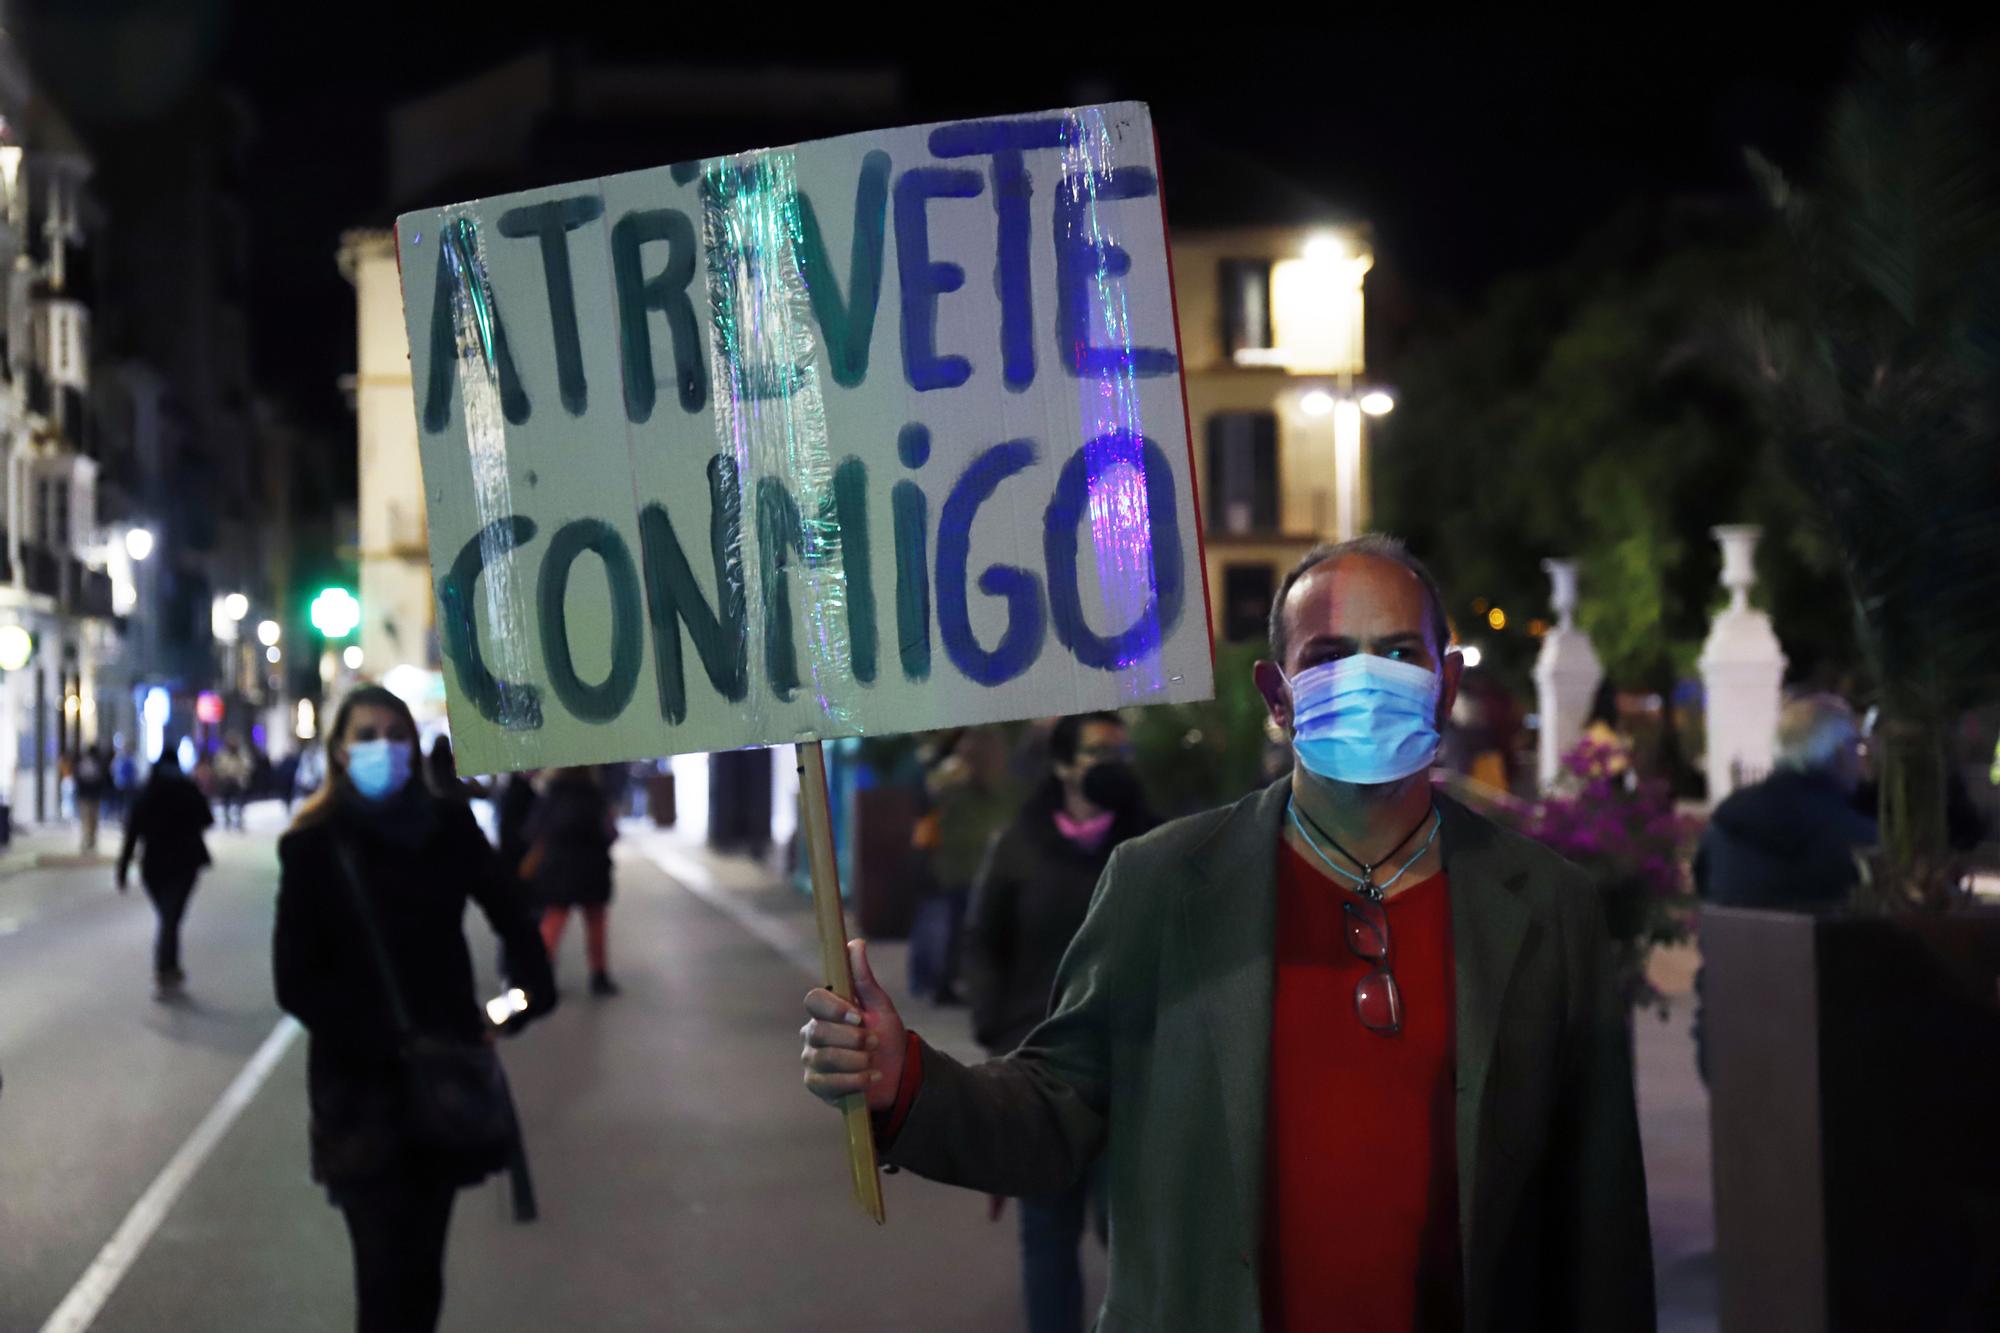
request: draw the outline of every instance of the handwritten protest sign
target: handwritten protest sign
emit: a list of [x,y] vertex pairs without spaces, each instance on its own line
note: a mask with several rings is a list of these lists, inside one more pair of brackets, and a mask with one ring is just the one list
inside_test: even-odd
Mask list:
[[1056,113],[892,130],[661,168],[403,215],[397,228],[439,616],[457,758],[468,772],[634,758],[1200,698],[1211,693],[1211,654],[1153,131],[1144,105],[1125,103]]

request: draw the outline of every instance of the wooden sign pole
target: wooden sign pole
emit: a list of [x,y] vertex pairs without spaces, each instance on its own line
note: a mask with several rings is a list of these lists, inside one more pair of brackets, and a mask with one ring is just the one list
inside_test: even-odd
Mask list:
[[[824,984],[845,999],[856,1000],[855,988],[849,964],[825,768],[820,741],[798,743],[796,750],[801,781],[803,827],[806,838]],[[877,1225],[885,1222],[885,1210],[866,1095],[856,1094],[843,1099],[841,1107],[847,1132],[848,1154],[856,1200]]]

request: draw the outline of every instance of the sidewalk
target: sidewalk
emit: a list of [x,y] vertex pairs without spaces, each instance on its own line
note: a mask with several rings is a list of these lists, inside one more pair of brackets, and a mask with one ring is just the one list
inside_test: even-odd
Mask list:
[[[1690,1024],[1692,1013],[1691,980],[1699,956],[1692,947],[1657,953],[1651,971],[1654,982],[1670,999],[1666,1021],[1648,1012],[1634,1018],[1635,1072],[1652,1223],[1660,1333],[1713,1333],[1717,1326],[1707,1098],[1694,1066]],[[746,858],[715,853],[686,836],[636,820],[626,820],[621,836],[678,882],[810,973],[819,971],[816,928],[810,900],[782,880],[776,871]],[[985,1057],[971,1037],[969,1011],[959,1007],[943,1008],[907,997],[907,942],[871,939],[868,947],[875,974],[890,992],[911,1027],[956,1058],[975,1061]]]
[[80,851],[80,828],[73,820],[51,821],[26,827],[16,827],[6,847],[0,850],[0,879],[31,870],[45,868],[83,868],[113,865],[123,835],[123,825],[107,819],[100,822],[97,849],[93,854]]

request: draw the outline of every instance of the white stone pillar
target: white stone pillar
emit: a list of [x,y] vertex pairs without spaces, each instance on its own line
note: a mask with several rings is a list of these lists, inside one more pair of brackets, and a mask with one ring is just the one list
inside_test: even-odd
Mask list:
[[1542,563],[1551,580],[1551,602],[1557,622],[1544,637],[1533,671],[1537,687],[1539,719],[1538,783],[1547,790],[1560,770],[1562,757],[1580,741],[1592,700],[1603,673],[1587,634],[1573,624],[1577,598],[1577,567],[1575,561],[1550,559]]
[[1706,696],[1706,770],[1710,804],[1717,803],[1737,788],[1764,777],[1772,767],[1786,661],[1768,616],[1749,605],[1749,593],[1755,582],[1754,554],[1762,529],[1751,525],[1724,525],[1711,530],[1723,549],[1722,585],[1730,592],[1730,605],[1715,618],[1699,660]]

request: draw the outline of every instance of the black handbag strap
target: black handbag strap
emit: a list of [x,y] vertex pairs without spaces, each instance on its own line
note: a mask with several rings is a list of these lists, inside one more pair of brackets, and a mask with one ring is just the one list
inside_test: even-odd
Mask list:
[[399,1036],[407,1044],[415,1034],[405,999],[384,940],[377,916],[362,884],[353,850],[348,841],[335,834],[334,844],[341,875],[367,938],[389,1007],[391,1017]]

